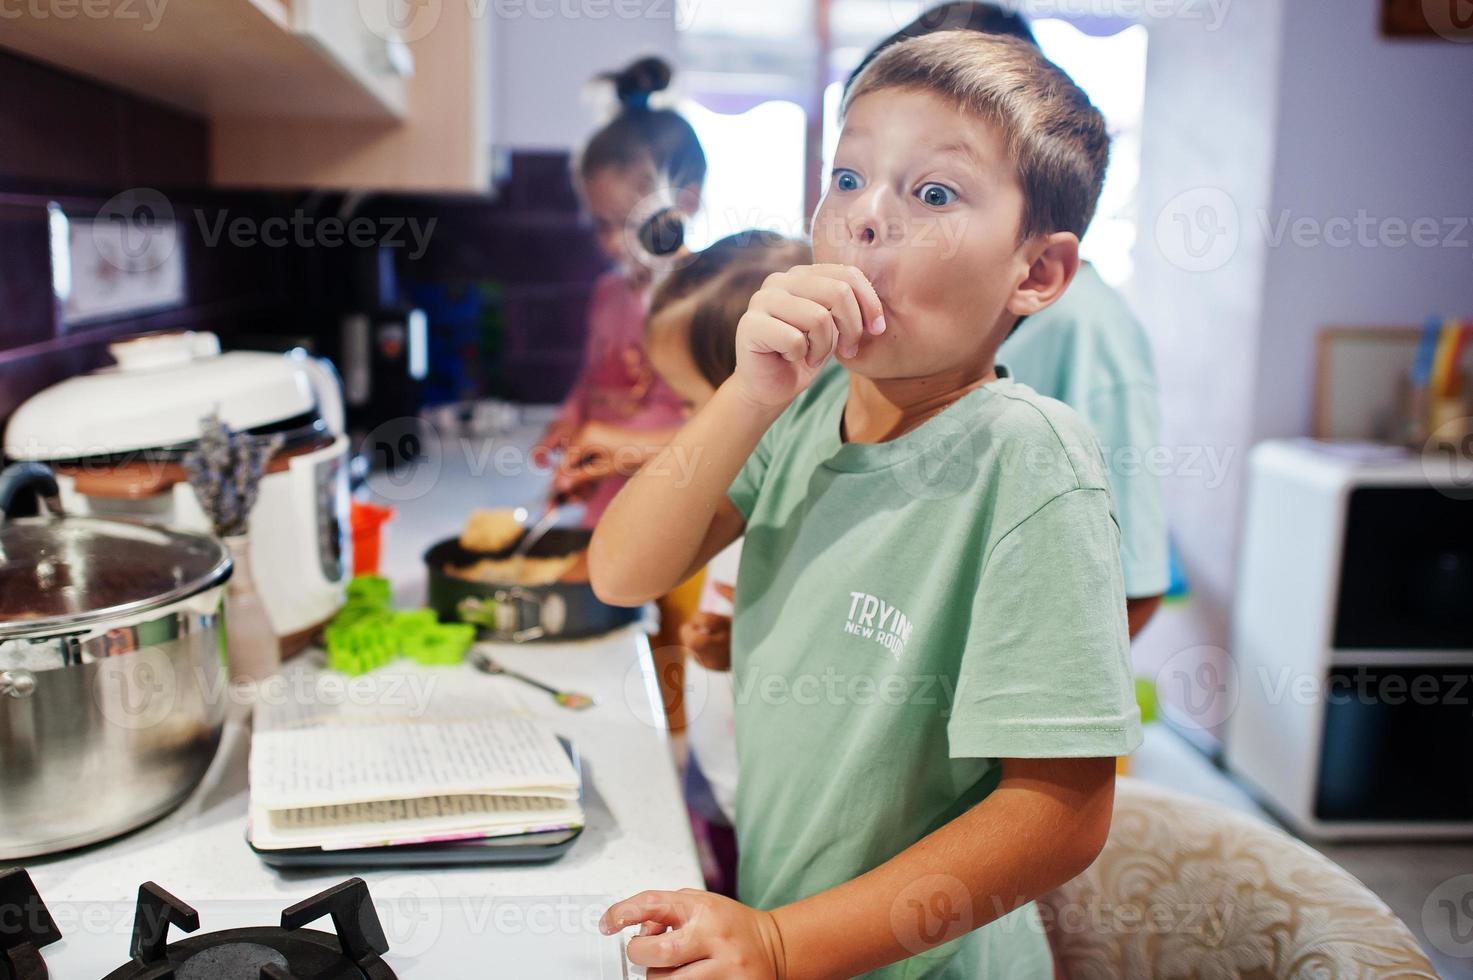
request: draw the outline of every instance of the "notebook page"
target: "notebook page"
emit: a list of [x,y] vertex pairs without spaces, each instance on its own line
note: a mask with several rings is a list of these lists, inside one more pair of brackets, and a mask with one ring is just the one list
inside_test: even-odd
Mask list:
[[527,718],[492,718],[475,721],[400,724],[385,726],[329,726],[302,731],[284,730],[262,732],[253,737],[249,767],[252,801],[268,810],[290,809],[436,796],[517,793],[573,799],[580,780],[554,734]]

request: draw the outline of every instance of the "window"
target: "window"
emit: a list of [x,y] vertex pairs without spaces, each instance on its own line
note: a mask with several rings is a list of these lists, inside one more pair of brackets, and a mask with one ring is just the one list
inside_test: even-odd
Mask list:
[[807,224],[804,212],[804,162],[807,116],[802,107],[791,100],[766,100],[741,113],[725,113],[710,109],[693,99],[679,106],[700,136],[710,162],[702,211],[694,218],[687,232],[687,245],[697,250],[727,235],[750,228],[762,228],[797,237],[806,235]]
[[1095,265],[1103,278],[1119,289],[1134,275],[1132,255],[1137,233],[1137,199],[1141,157],[1141,121],[1144,107],[1147,43],[1147,29],[1138,23],[1104,36],[1088,34],[1066,20],[1046,19],[1033,22],[1032,27],[1043,51],[1074,78],[1104,115],[1112,137],[1111,161],[1095,217],[1083,241],[1080,252]]
[[725,235],[756,226],[792,235],[806,234],[805,159],[809,111],[817,53],[811,3],[800,0],[745,0],[741,4],[683,0],[680,7],[679,57],[683,90],[688,97],[680,107],[700,136],[711,164],[701,214],[696,216],[686,238],[690,246],[698,249]]

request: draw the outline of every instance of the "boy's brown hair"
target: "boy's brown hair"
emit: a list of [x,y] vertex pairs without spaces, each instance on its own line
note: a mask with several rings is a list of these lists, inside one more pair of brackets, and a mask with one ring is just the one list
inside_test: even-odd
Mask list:
[[931,92],[1001,128],[1025,198],[1019,239],[1066,230],[1082,237],[1093,216],[1108,165],[1109,137],[1103,117],[1072,79],[1027,42],[1011,37],[959,30],[945,31],[897,43],[880,53],[854,81],[844,100],[845,111],[864,95],[885,89],[900,88]]
[[812,261],[811,246],[773,232],[748,230],[723,238],[693,256],[691,261],[670,273],[656,289],[651,302],[648,325],[657,328],[661,313],[680,301],[696,298],[685,331],[690,355],[699,373],[714,387],[719,387],[735,370],[735,339],[737,326],[750,301],[769,275]]

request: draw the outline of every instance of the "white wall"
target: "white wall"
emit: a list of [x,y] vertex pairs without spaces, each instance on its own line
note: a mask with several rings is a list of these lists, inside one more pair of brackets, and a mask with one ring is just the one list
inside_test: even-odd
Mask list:
[[[1378,0],[1267,0],[1232,4],[1216,31],[1193,19],[1152,23],[1143,147],[1141,221],[1133,299],[1154,341],[1161,378],[1165,439],[1180,460],[1199,450],[1232,456],[1221,486],[1202,474],[1178,473],[1165,481],[1170,521],[1193,593],[1188,605],[1166,610],[1137,642],[1137,661],[1148,672],[1156,671],[1168,700],[1206,663],[1222,677],[1227,667],[1247,450],[1262,438],[1309,433],[1315,330],[1327,324],[1417,323],[1430,311],[1473,315],[1473,248],[1310,245],[1271,239],[1281,216],[1313,219],[1312,232],[1336,217],[1354,220],[1361,209],[1378,218],[1450,220],[1473,217],[1473,102],[1473,47],[1444,40],[1388,40],[1378,34]],[[1198,693],[1202,721],[1213,721],[1232,705]]]
[[[1312,219],[1299,246],[1289,237],[1271,248],[1266,273],[1253,432],[1258,438],[1308,433],[1314,337],[1318,327],[1333,324],[1418,324],[1428,314],[1473,315],[1473,160],[1473,44],[1381,38],[1374,3],[1337,0],[1296,0],[1285,7],[1285,49],[1295,55],[1284,60],[1272,207],[1266,217],[1272,230],[1286,217]],[[1328,229],[1332,241],[1363,213],[1369,246],[1361,244],[1359,231],[1348,229],[1353,245],[1332,244],[1317,232]],[[1439,232],[1424,229],[1431,246],[1407,244],[1407,228],[1418,218],[1431,218]],[[1343,223],[1326,229],[1324,222],[1337,217]],[[1460,243],[1443,246],[1452,234]]]
[[[1189,605],[1165,609],[1135,644],[1138,670],[1157,675],[1164,699],[1173,699],[1183,681],[1196,678],[1202,662],[1211,670],[1225,670],[1243,459],[1249,439],[1265,254],[1261,242],[1238,232],[1235,213],[1265,206],[1270,199],[1279,56],[1278,13],[1282,3],[1301,0],[1263,0],[1252,13],[1234,6],[1215,27],[1200,19],[1165,19],[1150,23],[1146,102],[1143,120],[1140,222],[1132,300],[1153,341],[1161,385],[1164,441],[1173,454],[1164,487],[1171,526],[1194,595]],[[1211,727],[1220,719],[1219,705],[1192,711],[1191,721]]]
[[493,141],[497,147],[521,150],[569,150],[581,144],[601,120],[584,95],[587,82],[601,72],[619,69],[642,55],[657,54],[673,62],[676,54],[676,17],[674,0],[526,0],[515,2],[489,3],[487,16],[493,18]]

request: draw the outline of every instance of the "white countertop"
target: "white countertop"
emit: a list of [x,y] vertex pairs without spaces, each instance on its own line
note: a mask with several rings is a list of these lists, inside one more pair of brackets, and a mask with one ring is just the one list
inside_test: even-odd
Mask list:
[[[646,888],[702,887],[702,879],[674,763],[645,633],[636,625],[597,639],[523,646],[495,645],[495,657],[506,666],[560,687],[595,695],[598,705],[584,712],[568,711],[537,690],[524,687],[527,708],[578,747],[584,767],[586,828],[567,854],[549,865],[447,869],[275,871],[262,864],[245,843],[249,709],[233,707],[219,752],[202,784],[178,811],[124,838],[58,857],[28,859],[24,862],[65,937],[44,951],[53,976],[66,980],[95,980],[126,961],[138,886],[150,879],[199,911],[202,931],[276,924],[282,909],[356,874],[367,880],[391,947],[385,959],[401,978],[432,980],[496,975],[522,978],[625,977],[620,940],[599,935],[596,921],[610,902]],[[459,526],[472,502],[484,506],[526,496],[536,478],[475,480],[452,461],[429,492],[410,500],[390,500],[400,511],[386,552],[386,568],[401,602],[422,602],[423,571],[417,557],[427,543]],[[479,685],[508,684],[463,666],[430,670],[442,687],[473,696]],[[333,931],[326,920],[313,928]]]
[[[468,958],[490,964],[515,960],[519,977],[623,976],[619,941],[598,935],[595,924],[608,902],[646,888],[701,887],[701,876],[664,726],[645,634],[633,626],[595,640],[521,647],[495,645],[498,660],[553,684],[593,694],[599,705],[584,712],[568,711],[531,688],[524,699],[531,712],[578,746],[585,770],[586,829],[564,857],[548,865],[450,869],[275,871],[258,860],[245,843],[249,725],[245,708],[233,708],[219,752],[203,783],[178,811],[122,839],[60,857],[29,859],[25,864],[67,939],[45,951],[55,977],[92,980],[125,961],[138,884],[150,879],[200,911],[203,930],[275,923],[281,909],[357,873],[367,881],[392,947],[386,959],[402,977],[469,977]],[[472,696],[477,684],[504,684],[464,666],[435,670],[436,682]]]

